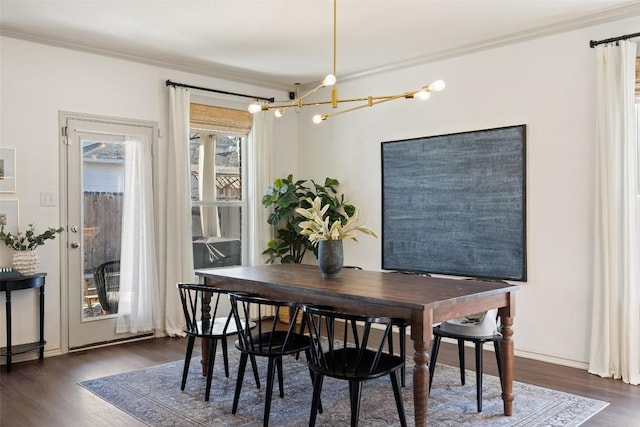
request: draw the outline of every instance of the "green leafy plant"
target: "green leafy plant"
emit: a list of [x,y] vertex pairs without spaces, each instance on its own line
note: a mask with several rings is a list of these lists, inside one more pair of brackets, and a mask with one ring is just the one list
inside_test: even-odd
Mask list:
[[62,232],[65,228],[49,228],[44,232],[40,234],[36,234],[34,224],[29,224],[28,228],[25,233],[19,232],[15,235],[9,232],[4,232],[4,225],[0,225],[0,238],[5,245],[13,250],[20,251],[34,250],[39,246],[44,245],[45,241],[55,239],[55,235]]
[[331,240],[352,239],[357,241],[357,231],[377,238],[376,234],[364,225],[359,225],[359,208],[356,207],[353,215],[348,217],[345,224],[341,219],[333,220],[327,215],[330,205],[322,205],[322,200],[319,196],[314,199],[307,198],[306,201],[312,206],[307,209],[300,207],[294,210],[308,220],[302,221],[298,225],[301,230],[300,234],[308,237],[308,238],[313,245],[317,245],[321,241]]
[[328,206],[324,214],[332,223],[338,221],[346,223],[355,211],[356,207],[344,202],[344,195],[338,193],[337,187],[339,184],[338,180],[327,177],[322,185],[312,180],[293,180],[293,175],[289,174],[286,178],[277,178],[262,199],[262,204],[268,208],[272,206],[273,210],[266,221],[275,228],[275,238],[268,243],[268,248],[262,252],[269,256],[266,263],[272,263],[280,259],[280,263],[300,263],[308,249],[317,256],[317,249],[307,235],[301,234],[300,223],[307,219],[295,210],[299,208],[309,209],[313,203],[309,201],[319,197],[323,206]]

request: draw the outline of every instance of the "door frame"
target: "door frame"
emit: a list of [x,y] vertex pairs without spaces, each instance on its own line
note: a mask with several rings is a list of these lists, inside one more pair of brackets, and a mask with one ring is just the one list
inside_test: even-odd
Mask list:
[[[61,222],[67,232],[70,225],[68,207],[69,198],[67,185],[68,173],[68,167],[67,148],[68,142],[66,124],[68,120],[76,119],[120,125],[148,127],[152,130],[152,139],[151,143],[152,153],[156,153],[155,146],[158,142],[159,136],[158,122],[152,121],[125,118],[72,112],[60,110],[59,115],[59,157],[61,166],[59,178],[60,182],[60,194],[59,201]],[[91,348],[95,348],[154,337],[157,332],[129,338],[125,338],[105,343],[83,346],[79,348],[69,349],[69,294],[70,278],[68,248],[70,239],[68,231],[60,244],[60,328],[61,350],[62,354]],[[157,159],[153,159],[153,167],[157,167]],[[157,176],[154,171],[153,176]]]

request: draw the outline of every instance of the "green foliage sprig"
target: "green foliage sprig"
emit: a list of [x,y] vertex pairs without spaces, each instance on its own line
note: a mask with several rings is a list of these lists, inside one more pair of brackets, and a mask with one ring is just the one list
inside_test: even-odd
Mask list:
[[39,246],[44,245],[45,241],[55,239],[55,235],[62,232],[65,228],[53,228],[49,227],[46,231],[40,234],[36,234],[34,224],[29,224],[27,231],[25,233],[19,232],[15,235],[9,232],[4,232],[4,225],[0,225],[0,238],[5,245],[13,250],[20,251],[34,250]]
[[263,206],[273,209],[266,221],[275,228],[275,238],[268,243],[268,248],[262,253],[269,256],[267,263],[273,263],[279,259],[281,263],[301,263],[307,249],[317,255],[317,248],[306,235],[301,234],[300,223],[307,219],[295,210],[298,208],[309,209],[313,203],[308,201],[319,197],[323,206],[329,206],[323,215],[333,223],[337,220],[345,224],[356,210],[355,206],[344,202],[344,195],[338,193],[337,187],[339,183],[337,179],[326,177],[324,184],[319,184],[312,180],[300,180],[294,181],[292,174],[284,178],[277,178],[262,199]]

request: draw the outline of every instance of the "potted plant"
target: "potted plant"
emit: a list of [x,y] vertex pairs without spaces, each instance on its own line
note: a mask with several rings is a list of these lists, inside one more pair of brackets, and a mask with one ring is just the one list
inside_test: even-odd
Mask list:
[[15,235],[9,232],[5,232],[4,225],[0,225],[0,238],[5,245],[15,251],[12,261],[12,266],[15,271],[23,275],[28,275],[36,273],[39,263],[39,258],[36,250],[38,246],[44,245],[46,240],[55,239],[55,235],[62,232],[65,228],[49,228],[42,233],[36,234],[34,224],[30,224],[24,234],[19,231]]
[[357,241],[357,231],[377,238],[376,234],[365,226],[359,224],[360,209],[356,207],[352,215],[348,215],[345,223],[340,219],[334,220],[327,215],[330,206],[322,204],[321,198],[317,197],[314,199],[306,198],[307,203],[312,205],[308,208],[297,207],[295,211],[307,220],[299,222],[300,234],[307,237],[311,244],[318,247],[318,264],[324,278],[338,278],[343,265],[343,239],[352,239]]
[[321,200],[323,206],[328,206],[324,214],[332,221],[346,222],[355,210],[355,206],[348,204],[344,202],[344,195],[339,195],[337,190],[338,180],[327,177],[322,185],[312,180],[294,180],[291,174],[284,178],[277,178],[262,199],[262,204],[266,207],[273,207],[273,211],[269,215],[267,222],[275,228],[275,238],[269,242],[267,249],[262,253],[269,256],[266,263],[272,263],[280,259],[280,263],[301,263],[307,250],[312,251],[317,257],[317,248],[306,235],[302,234],[299,225],[306,218],[296,211],[297,208],[311,208],[311,200],[317,197]]

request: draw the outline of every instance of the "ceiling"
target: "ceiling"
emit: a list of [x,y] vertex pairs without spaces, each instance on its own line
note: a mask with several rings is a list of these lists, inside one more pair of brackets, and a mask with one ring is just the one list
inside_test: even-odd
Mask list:
[[[333,70],[333,2],[328,0],[5,0],[0,0],[0,35],[130,59],[145,63],[279,89],[291,89],[295,83],[317,82]],[[377,72],[426,62],[583,27],[640,15],[640,1],[611,0],[337,0],[337,77],[343,80]]]

